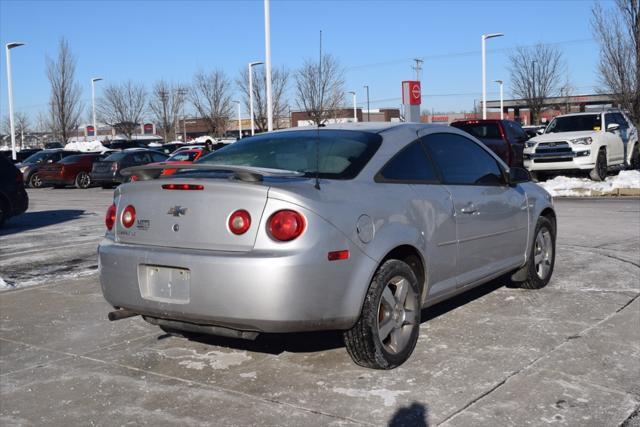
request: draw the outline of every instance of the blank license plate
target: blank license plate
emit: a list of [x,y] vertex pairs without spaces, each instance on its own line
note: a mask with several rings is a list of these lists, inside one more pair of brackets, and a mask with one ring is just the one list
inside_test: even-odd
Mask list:
[[190,297],[190,271],[187,269],[149,265],[139,265],[138,272],[140,291],[143,298],[150,300],[179,304],[184,304],[189,303]]

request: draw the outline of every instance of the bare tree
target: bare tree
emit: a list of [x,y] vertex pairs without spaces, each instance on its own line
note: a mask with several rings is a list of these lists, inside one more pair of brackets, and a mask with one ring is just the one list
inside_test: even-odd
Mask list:
[[[14,115],[14,127],[16,138],[17,143],[20,148],[22,148],[21,140],[24,135],[30,132],[30,122],[29,117],[26,113],[22,112],[15,112]],[[3,118],[2,125],[2,133],[10,136],[10,122],[9,115],[7,115]]]
[[317,62],[307,59],[301,68],[297,71],[295,76],[296,84],[296,101],[299,108],[307,113],[312,121],[317,125],[321,125],[334,114],[335,110],[339,109],[343,104],[345,88],[344,72],[337,60],[332,56],[327,54],[322,56],[321,61]]
[[63,38],[59,41],[59,47],[57,59],[46,58],[46,66],[47,76],[51,86],[50,101],[50,109],[51,123],[53,132],[65,142],[70,135],[72,130],[77,128],[82,110],[81,95],[79,84],[75,80],[75,76],[76,60],[69,48],[68,42]]
[[537,123],[546,98],[558,94],[564,63],[562,53],[556,48],[550,45],[539,44],[534,47],[519,47],[509,56],[510,66],[510,75],[513,95],[526,101],[531,111],[531,123]]
[[232,102],[230,93],[231,89],[231,82],[223,70],[215,70],[207,73],[200,71],[195,76],[189,93],[190,99],[195,108],[200,115],[206,122],[210,132],[217,136],[223,136],[227,126],[229,118],[232,113]]
[[175,134],[176,124],[178,122],[185,100],[186,89],[173,83],[169,83],[164,80],[160,80],[155,83],[151,93],[151,98],[149,104],[149,109],[155,123],[160,124],[165,143],[170,140],[171,136]]
[[129,81],[119,84],[111,84],[106,86],[103,93],[103,97],[99,105],[98,110],[102,121],[113,127],[118,131],[130,138],[140,123],[143,117],[147,103],[146,102],[147,95],[144,85]]
[[[274,123],[276,129],[282,127],[282,119],[288,116],[288,104],[285,98],[290,76],[290,72],[284,67],[272,71],[272,92]],[[253,72],[253,83],[254,115],[255,126],[258,132],[262,132],[268,129],[267,107],[266,96],[266,77],[263,67]],[[247,112],[250,112],[249,85],[249,74],[248,69],[242,69],[236,81],[236,83],[242,94],[244,105]]]
[[592,24],[594,33],[600,44],[600,60],[598,66],[601,82],[605,87],[605,91],[613,94],[617,103],[629,112],[632,119],[636,124],[640,123],[640,0],[615,0],[615,6],[612,12],[603,10],[600,4],[596,3],[592,9]]

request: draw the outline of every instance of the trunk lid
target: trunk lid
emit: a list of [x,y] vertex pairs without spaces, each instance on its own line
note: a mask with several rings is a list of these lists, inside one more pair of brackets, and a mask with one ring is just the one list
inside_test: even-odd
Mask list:
[[[182,178],[143,181],[123,185],[116,190],[117,218],[114,228],[117,241],[124,243],[168,247],[239,252],[250,251],[254,246],[261,218],[267,199],[269,187],[261,184],[219,179],[190,179]],[[235,235],[228,229],[228,221],[231,214],[240,209],[246,210],[251,215],[251,224],[249,230],[241,235]],[[131,204],[136,210],[136,219],[132,227],[126,229],[121,221],[122,211]],[[173,190],[163,189],[163,185],[173,184],[184,184],[203,185],[203,190]]]

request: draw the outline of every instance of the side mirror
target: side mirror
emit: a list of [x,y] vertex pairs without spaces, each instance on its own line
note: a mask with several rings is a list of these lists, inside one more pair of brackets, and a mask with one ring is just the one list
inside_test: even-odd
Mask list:
[[536,131],[538,135],[540,135],[544,134],[545,130],[546,129],[543,128],[539,129]]
[[612,132],[619,129],[620,127],[621,126],[617,123],[611,123],[607,125],[607,132]]
[[514,185],[525,182],[531,182],[531,176],[528,170],[522,168],[516,167],[511,167],[509,170],[509,184]]

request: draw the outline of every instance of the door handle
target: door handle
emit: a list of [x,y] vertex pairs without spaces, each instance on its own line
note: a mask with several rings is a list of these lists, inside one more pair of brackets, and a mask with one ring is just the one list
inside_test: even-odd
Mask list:
[[473,214],[477,212],[477,208],[472,204],[470,204],[460,210],[462,214]]

